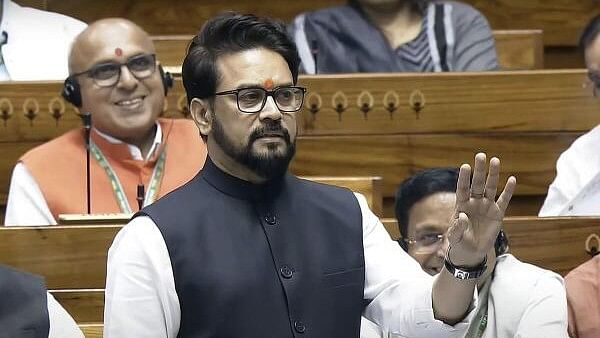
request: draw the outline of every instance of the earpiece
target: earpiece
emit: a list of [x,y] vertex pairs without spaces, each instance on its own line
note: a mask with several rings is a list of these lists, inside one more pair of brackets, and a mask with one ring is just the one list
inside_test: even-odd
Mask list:
[[169,89],[173,88],[174,80],[172,74],[168,72],[165,72],[162,66],[163,65],[158,65],[159,70],[163,85],[164,89],[164,95],[167,96]]
[[76,79],[70,76],[64,81],[63,88],[61,94],[64,99],[74,105],[75,107],[80,108],[82,104],[81,94],[79,85]]

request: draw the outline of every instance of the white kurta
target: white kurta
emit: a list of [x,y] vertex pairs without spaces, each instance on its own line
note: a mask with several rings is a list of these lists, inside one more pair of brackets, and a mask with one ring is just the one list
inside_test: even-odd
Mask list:
[[83,334],[73,319],[69,314],[55,299],[49,292],[47,295],[47,302],[50,326],[49,338],[84,338]]
[[[550,216],[581,215],[600,215],[600,191],[592,186],[588,186],[600,172],[600,124],[587,133],[576,139],[570,147],[561,154],[556,164],[556,177],[550,186],[544,203],[539,213],[539,217]],[[583,200],[589,201],[591,199],[598,199],[598,203],[586,203],[586,206],[580,205]],[[586,194],[580,196],[582,192]]]
[[[154,222],[148,217],[137,217],[121,230],[116,237],[109,251],[108,258],[104,323],[104,337],[164,337],[175,338],[178,333],[181,315],[178,296],[176,292],[173,272],[167,247],[160,231]],[[452,327],[434,319],[433,315],[431,291],[434,278],[423,272],[420,266],[391,239],[377,216],[371,212],[364,197],[356,193],[362,212],[363,222],[363,239],[365,263],[365,275],[364,298],[371,301],[364,313],[365,317],[390,331],[406,337],[460,337],[466,331],[471,314],[462,322]],[[476,304],[475,297],[472,304]]]
[[[27,168],[23,163],[17,163],[12,173],[4,223],[7,226],[25,226],[48,225],[56,225],[57,223],[36,180]],[[160,145],[162,141],[162,130],[160,124],[156,123],[156,130],[154,142],[147,155],[144,160],[150,159],[154,152]],[[136,145],[126,144],[131,155],[132,159],[142,161],[144,159],[140,150]],[[109,142],[115,144],[119,144],[123,142],[111,136],[96,130],[98,134]]]
[[10,0],[4,0],[2,18],[0,24],[0,32],[6,32],[8,36],[7,43],[2,46],[2,54],[9,80],[16,81],[64,80],[68,75],[68,57],[73,40],[87,25],[79,20],[60,14],[20,6]]

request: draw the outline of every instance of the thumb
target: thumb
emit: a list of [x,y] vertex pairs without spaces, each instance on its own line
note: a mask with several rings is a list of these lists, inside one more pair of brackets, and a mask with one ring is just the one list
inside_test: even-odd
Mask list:
[[453,226],[449,229],[448,236],[448,240],[451,245],[454,245],[462,241],[465,232],[470,226],[470,221],[467,215],[462,211],[455,220]]

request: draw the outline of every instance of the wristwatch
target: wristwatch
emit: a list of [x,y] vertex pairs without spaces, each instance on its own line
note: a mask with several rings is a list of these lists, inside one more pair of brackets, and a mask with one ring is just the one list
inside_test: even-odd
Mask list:
[[471,267],[456,266],[450,261],[449,256],[450,246],[446,252],[444,265],[448,272],[458,279],[463,280],[476,279],[483,275],[487,268],[487,254],[485,258],[479,265]]

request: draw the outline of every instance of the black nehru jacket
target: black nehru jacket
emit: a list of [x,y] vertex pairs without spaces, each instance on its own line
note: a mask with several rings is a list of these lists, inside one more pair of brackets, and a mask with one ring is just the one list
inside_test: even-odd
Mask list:
[[147,215],[156,223],[163,236],[171,259],[175,285],[181,309],[181,321],[178,337],[207,337],[284,338],[288,337],[333,338],[359,338],[360,318],[364,306],[363,293],[365,268],[362,237],[362,214],[357,199],[349,190],[302,180],[288,174],[263,186],[254,185],[226,174],[207,159],[203,170],[191,181],[141,211],[136,215]]
[[14,270],[4,266],[0,266],[0,337],[48,338],[49,332],[49,320],[46,289],[44,281],[41,277]]

